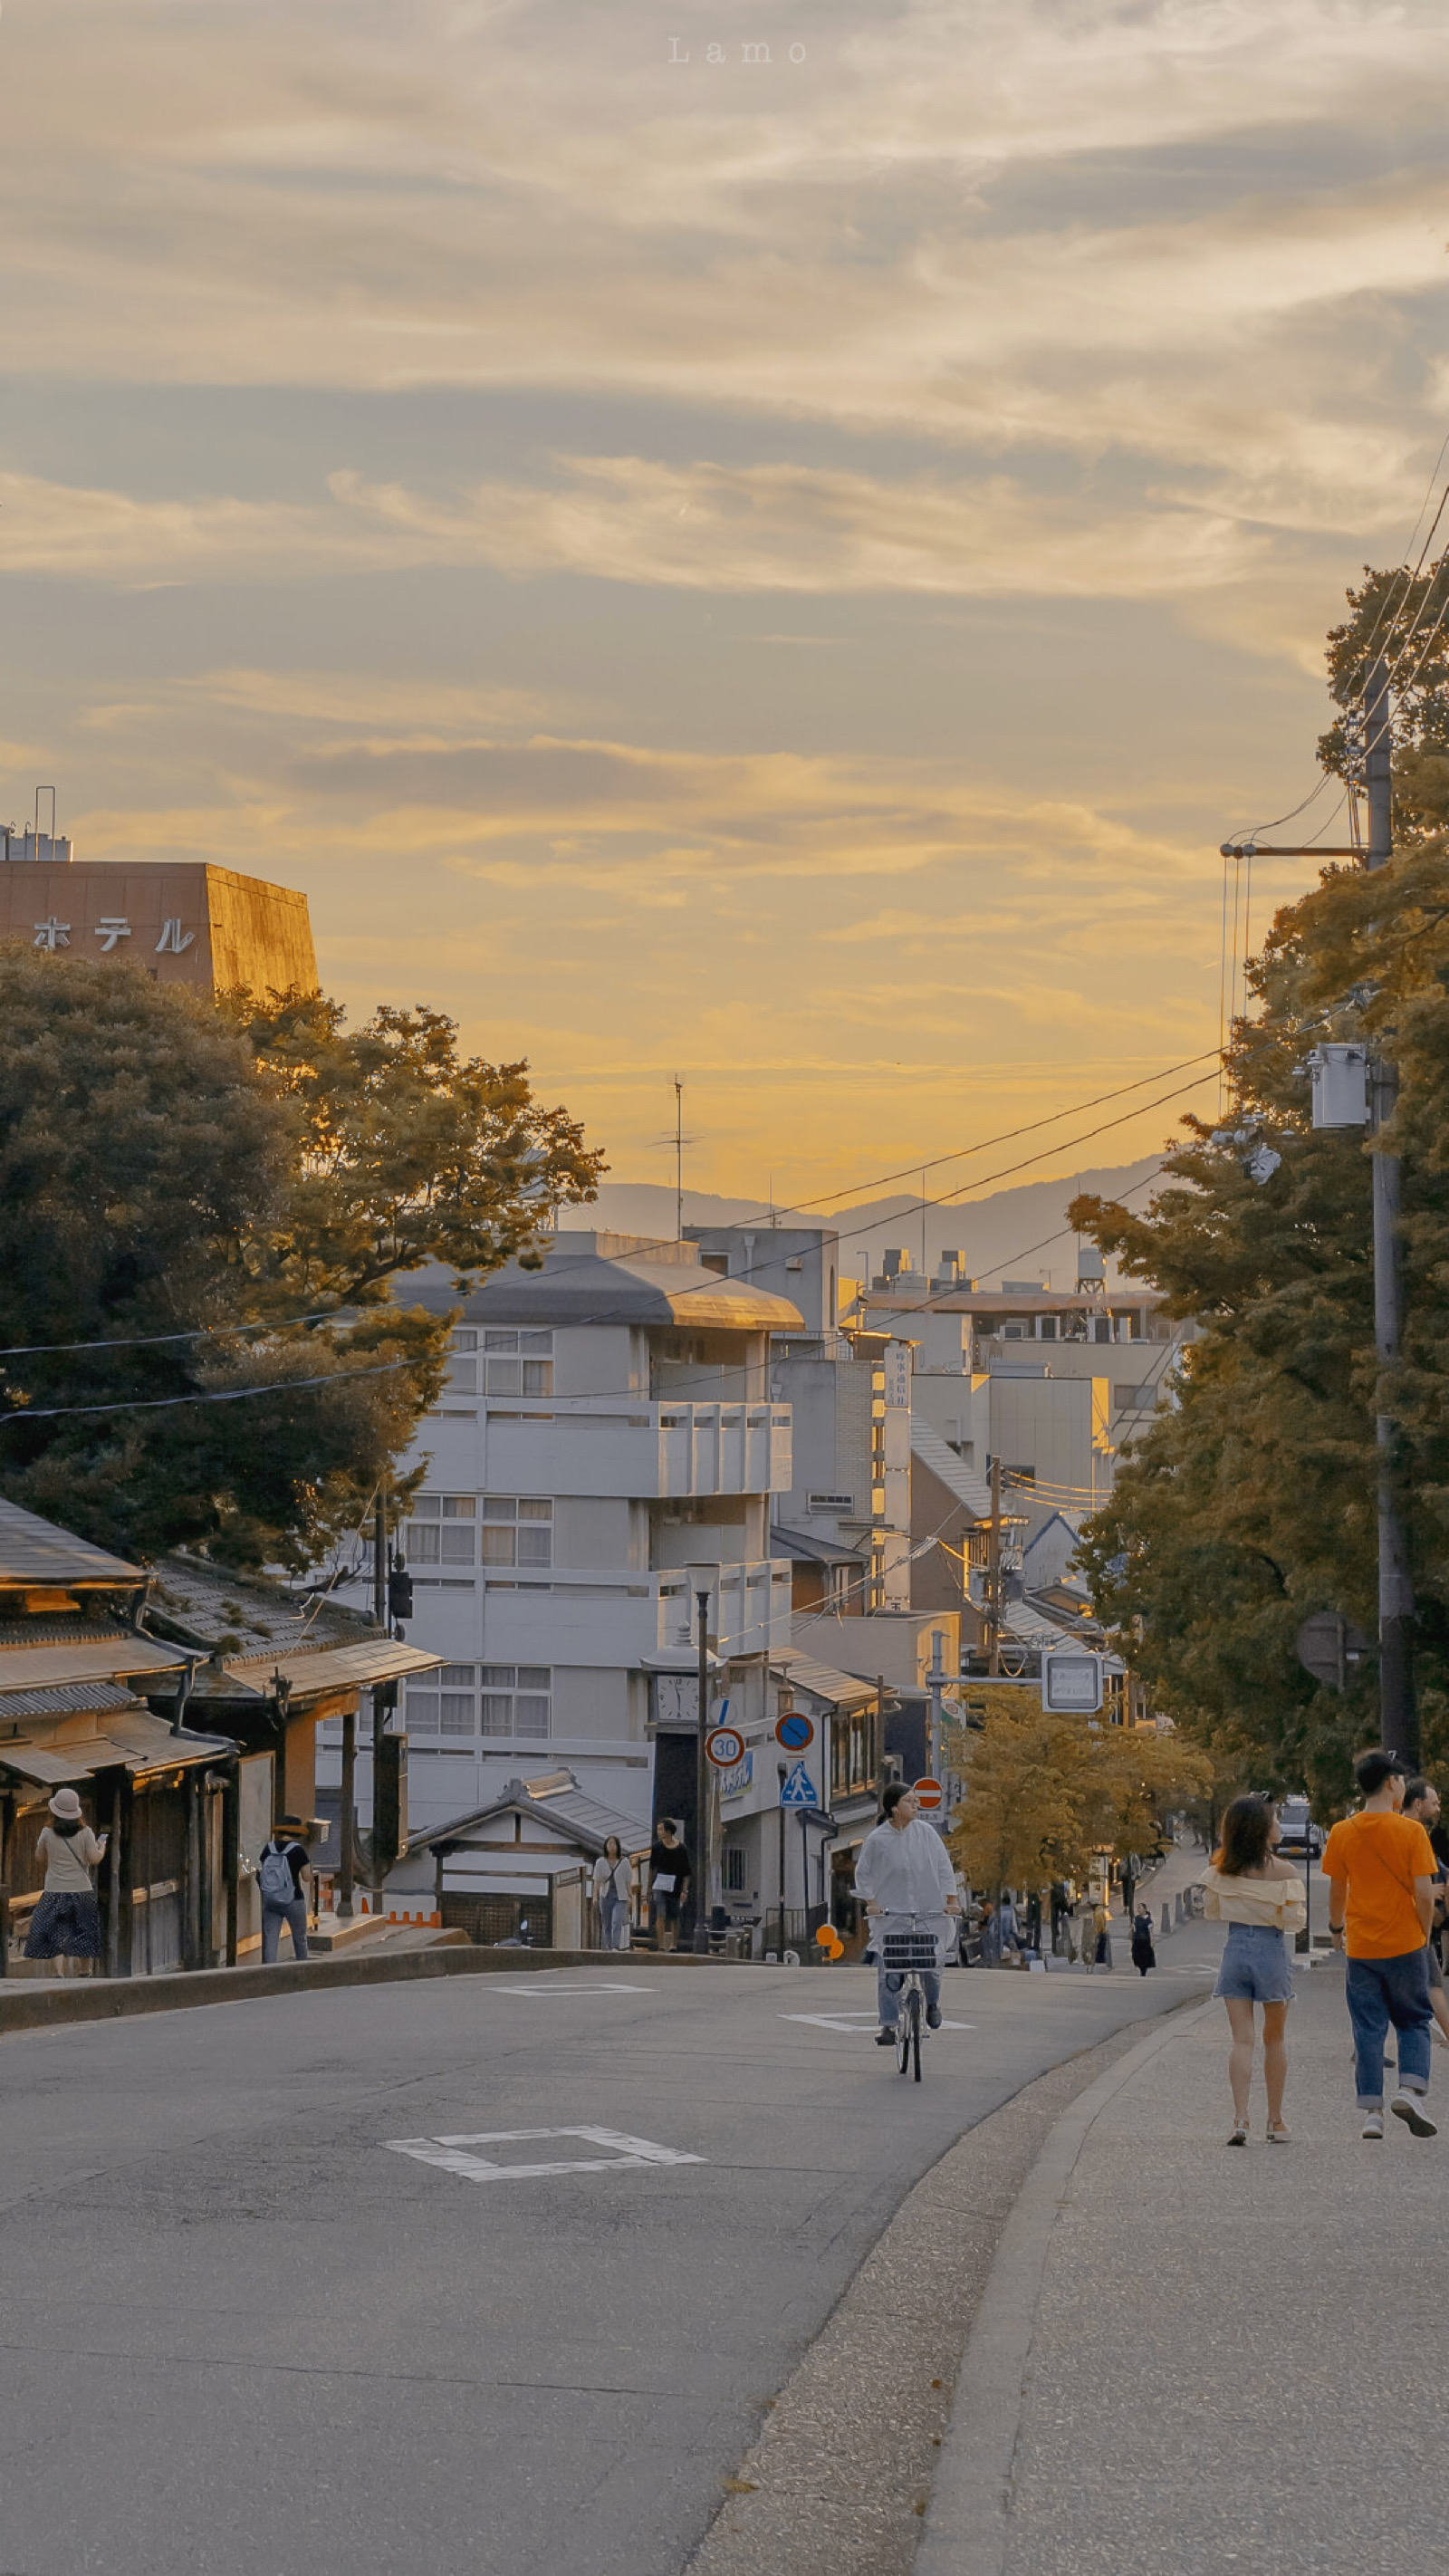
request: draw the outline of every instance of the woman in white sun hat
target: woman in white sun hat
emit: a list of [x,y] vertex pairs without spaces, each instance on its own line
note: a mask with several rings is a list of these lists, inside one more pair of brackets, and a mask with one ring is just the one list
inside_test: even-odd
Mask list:
[[45,1866],[44,1890],[31,1918],[24,1954],[28,1959],[98,1959],[101,1953],[100,1915],[89,1872],[104,1858],[107,1836],[97,1837],[85,1822],[76,1790],[63,1786],[49,1799],[49,1821],[38,1837],[37,1851]]

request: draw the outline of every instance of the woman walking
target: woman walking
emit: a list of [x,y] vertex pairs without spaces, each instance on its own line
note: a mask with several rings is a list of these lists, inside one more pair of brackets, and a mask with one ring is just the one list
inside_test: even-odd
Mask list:
[[593,1890],[599,1909],[602,1948],[609,1951],[622,1950],[628,1946],[628,1916],[631,1871],[617,1836],[609,1835],[606,1840],[604,1851],[595,1861],[593,1871]]
[[89,1871],[103,1859],[108,1837],[95,1835],[84,1821],[78,1794],[72,1787],[58,1789],[49,1802],[50,1821],[38,1836],[37,1855],[45,1864],[44,1889],[31,1917],[25,1948],[26,1959],[61,1961],[60,1974],[66,1974],[65,1960],[97,1960],[101,1954],[101,1925]]
[[1139,1904],[1132,1921],[1131,1958],[1143,1980],[1156,1965],[1151,1903],[1144,1898]]
[[1282,2118],[1287,2062],[1284,2022],[1293,1991],[1288,1937],[1306,1924],[1306,1894],[1298,1871],[1275,1856],[1276,1806],[1262,1796],[1246,1795],[1231,1801],[1224,1816],[1221,1842],[1204,1874],[1206,1919],[1227,1922],[1229,1929],[1215,1992],[1225,2003],[1232,2033],[1228,2068],[1236,2122],[1227,2143],[1241,2147],[1248,2141],[1250,2089],[1255,2041],[1254,2006],[1262,2006],[1263,2061],[1268,2105],[1267,2141],[1286,2144],[1290,2135]]

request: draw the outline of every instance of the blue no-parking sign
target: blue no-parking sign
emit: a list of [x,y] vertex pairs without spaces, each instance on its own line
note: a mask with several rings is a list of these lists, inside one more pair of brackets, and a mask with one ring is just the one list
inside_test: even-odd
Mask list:
[[815,1730],[813,1721],[802,1712],[790,1711],[780,1715],[775,1728],[776,1739],[785,1750],[798,1754],[807,1750],[813,1742]]

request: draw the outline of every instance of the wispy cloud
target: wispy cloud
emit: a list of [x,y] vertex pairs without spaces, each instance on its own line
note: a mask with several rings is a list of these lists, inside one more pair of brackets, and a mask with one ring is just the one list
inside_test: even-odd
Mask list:
[[[954,1113],[941,1064],[970,1064],[979,1114],[1009,1123],[1023,1056],[1048,1088],[1110,1039],[1169,1053],[1217,1032],[1217,809],[1279,811],[1310,783],[1321,633],[1360,562],[1399,554],[1443,432],[1443,130],[1449,95],[1441,0],[797,0],[775,27],[714,4],[577,0],[246,0],[50,0],[4,13],[0,60],[26,135],[0,168],[5,351],[18,388],[0,453],[0,563],[46,591],[11,643],[13,766],[70,780],[67,812],[88,855],[207,855],[308,886],[329,975],[364,1002],[405,985],[451,1005],[479,1041],[564,1069],[586,1114],[596,1065],[615,1163],[659,1128],[662,1060],[739,1068],[711,1177],[755,1186],[787,1085],[798,1152],[938,1137]],[[771,40],[768,63],[736,59],[745,32]]]
[[[1223,510],[1112,508],[1089,498],[1047,499],[1003,474],[963,483],[920,475],[896,480],[799,465],[673,467],[637,456],[560,459],[556,484],[479,484],[450,501],[339,469],[316,507],[238,501],[157,502],[0,473],[0,562],[13,573],[91,579],[144,587],[184,581],[279,583],[379,569],[483,566],[518,576],[562,572],[632,584],[728,592],[941,592],[955,595],[1162,598],[1245,578],[1263,543]],[[274,712],[290,711],[283,692],[273,692]]]

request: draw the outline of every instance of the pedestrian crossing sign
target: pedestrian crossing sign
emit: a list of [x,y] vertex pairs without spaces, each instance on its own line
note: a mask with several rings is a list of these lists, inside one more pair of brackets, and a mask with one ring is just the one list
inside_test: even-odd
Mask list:
[[804,1808],[816,1808],[819,1804],[818,1793],[803,1761],[795,1764],[781,1785],[780,1800],[781,1807]]

